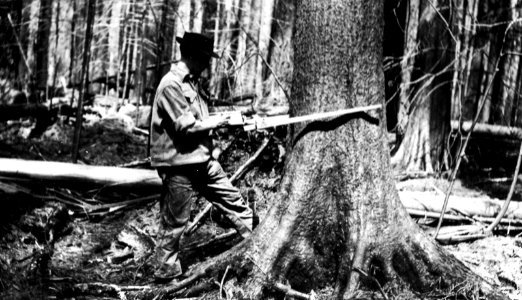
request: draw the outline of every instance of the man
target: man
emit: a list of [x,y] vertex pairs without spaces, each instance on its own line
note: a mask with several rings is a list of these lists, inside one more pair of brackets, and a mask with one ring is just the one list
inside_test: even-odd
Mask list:
[[154,274],[157,281],[165,281],[180,276],[182,272],[178,256],[180,239],[189,219],[193,195],[196,191],[210,201],[230,219],[240,234],[245,238],[250,235],[252,228],[252,211],[244,202],[237,188],[232,185],[218,162],[211,157],[212,149],[211,130],[228,125],[227,117],[209,117],[208,106],[199,93],[198,79],[202,71],[209,67],[210,59],[220,57],[213,50],[213,40],[203,35],[195,33],[185,33],[183,38],[176,38],[180,46],[181,58],[162,79],[157,89],[153,105],[151,128],[151,162],[164,182],[160,204],[161,219],[156,254],[158,268]]

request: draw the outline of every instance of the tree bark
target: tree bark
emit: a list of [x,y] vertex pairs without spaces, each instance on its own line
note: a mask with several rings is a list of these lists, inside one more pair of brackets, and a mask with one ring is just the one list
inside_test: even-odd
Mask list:
[[513,109],[517,108],[513,106],[515,95],[515,91],[516,83],[520,61],[520,54],[522,50],[522,38],[520,34],[522,27],[518,19],[522,10],[517,3],[520,1],[514,0],[510,0],[510,6],[508,9],[509,21],[513,22],[512,26],[508,26],[509,30],[506,34],[505,44],[503,48],[503,62],[501,66],[501,70],[499,82],[499,101],[498,106],[493,117],[493,123],[512,126],[512,117]]
[[[444,294],[471,294],[476,286],[489,293],[491,288],[461,263],[434,243],[413,223],[400,203],[390,166],[383,111],[318,123],[300,124],[291,128],[288,156],[279,191],[280,195],[263,221],[251,237],[217,259],[222,267],[233,262],[233,268],[243,279],[248,271],[248,279],[242,285],[244,299],[265,299],[273,286],[283,283],[300,292],[306,293],[328,286],[333,287],[332,298],[349,299],[357,289],[372,289],[366,280],[360,280],[357,270],[370,274],[385,288],[396,287],[395,293],[405,290],[412,290],[419,293],[440,292]],[[384,104],[384,78],[382,68],[382,2],[368,4],[363,0],[343,1],[309,1],[298,2],[294,39],[294,72],[290,110],[294,116],[378,103]],[[464,287],[458,292],[453,289],[454,285]],[[209,269],[200,269],[199,275]]]

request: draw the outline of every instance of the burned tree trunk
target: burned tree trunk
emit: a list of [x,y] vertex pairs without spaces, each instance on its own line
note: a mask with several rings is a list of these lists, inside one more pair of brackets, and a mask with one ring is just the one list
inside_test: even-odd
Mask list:
[[[280,196],[252,237],[218,258],[221,266],[234,265],[239,278],[249,277],[242,285],[244,299],[262,299],[286,289],[282,285],[304,293],[329,287],[333,294],[330,298],[347,299],[358,289],[372,289],[371,280],[358,274],[370,274],[387,290],[397,295],[404,291],[414,291],[420,293],[441,292],[445,294],[470,293],[476,288],[489,292],[489,287],[460,262],[442,249],[429,238],[413,223],[400,203],[391,170],[387,145],[384,112],[370,114],[363,113],[322,122],[314,122],[293,127],[291,131],[289,153],[280,187]],[[381,2],[369,5],[363,0],[341,1],[321,1],[303,0],[298,3],[294,39],[294,71],[292,97],[290,103],[291,115],[299,115],[379,103],[384,105],[384,78],[382,68],[382,54],[383,10]],[[453,290],[457,286],[462,287],[459,291]]]

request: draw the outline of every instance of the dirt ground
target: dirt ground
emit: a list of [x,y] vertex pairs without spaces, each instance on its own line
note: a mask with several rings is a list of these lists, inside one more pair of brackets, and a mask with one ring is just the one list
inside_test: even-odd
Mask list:
[[[158,201],[147,201],[135,206],[91,216],[62,202],[39,200],[26,193],[7,193],[0,190],[5,207],[0,213],[0,299],[132,299],[146,294],[146,289],[154,288],[152,277],[153,268],[150,261],[157,235]],[[494,236],[468,243],[444,246],[479,275],[495,284],[512,299],[522,299],[522,237],[511,236]],[[70,161],[70,140],[73,126],[61,120],[37,138],[26,138],[32,125],[30,121],[0,124],[0,157],[60,161]],[[95,124],[85,128],[82,141],[81,160],[84,164],[101,165],[118,165],[144,158],[146,154],[146,137],[130,133],[120,126],[105,126]],[[256,210],[261,220],[275,196],[284,156],[282,141],[276,138],[265,151],[256,165],[238,184],[243,195]],[[214,210],[201,227],[193,235],[183,237],[184,269],[190,269],[192,265],[230,247],[239,240],[228,223]],[[230,175],[257,150],[265,135],[227,132],[220,132],[217,137],[218,145],[224,150],[219,159]],[[40,182],[31,182],[2,178],[0,183],[27,188],[40,195],[57,191],[72,196],[99,197],[105,201],[116,201],[143,196],[139,191],[133,191],[130,196],[118,191],[103,193],[91,190],[73,190],[67,187]],[[507,183],[494,188],[481,186],[471,187],[465,184],[458,184],[457,192],[472,195],[478,193],[498,193],[497,198],[503,198]],[[219,298],[215,282],[201,282],[200,288],[215,291],[206,295],[208,299]],[[197,199],[193,208],[193,216],[207,203],[204,199]],[[178,294],[178,298],[194,297],[191,290]],[[516,200],[520,200],[520,187],[518,187]],[[219,242],[207,243],[219,237]]]

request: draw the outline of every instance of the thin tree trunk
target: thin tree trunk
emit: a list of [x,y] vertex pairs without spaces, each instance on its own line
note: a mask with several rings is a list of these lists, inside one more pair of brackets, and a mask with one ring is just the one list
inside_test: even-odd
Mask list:
[[[262,11],[262,6],[269,6],[268,1],[256,0],[252,0],[251,7],[249,8],[250,14],[249,26],[242,27],[242,30],[246,31],[246,36],[247,38],[245,52],[245,60],[244,64],[241,68],[243,71],[243,76],[239,79],[243,82],[242,87],[243,92],[256,93],[257,89],[257,85],[262,83],[256,81],[257,69],[258,64],[262,63],[262,58],[260,57],[262,49],[259,47],[264,46],[260,40],[260,34]],[[256,97],[261,97],[263,94],[256,94]]]
[[234,34],[231,32],[232,28],[232,19],[234,15],[234,0],[225,0],[219,3],[219,14],[216,21],[215,28],[216,31],[215,36],[216,36],[215,40],[216,48],[222,59],[212,61],[210,89],[210,93],[219,99],[226,97],[225,90],[225,83],[229,81],[229,74],[227,74],[227,68],[231,67],[232,55],[232,48],[235,43],[233,39]]
[[[491,41],[487,41],[482,54],[481,65],[480,88],[479,92],[476,98],[475,104],[475,109],[478,104],[479,100],[483,94],[487,91],[487,87],[490,76],[495,76],[495,70],[490,74],[490,57]],[[491,110],[491,93],[486,94],[485,103],[480,116],[479,122],[484,123],[489,123]],[[474,111],[472,111],[469,118],[472,118]]]
[[402,139],[408,122],[408,116],[410,104],[410,100],[412,91],[411,85],[413,68],[414,68],[415,58],[417,54],[417,35],[419,22],[420,0],[409,0],[406,20],[407,19],[405,31],[404,55],[401,61],[401,78],[399,102],[398,114],[397,118],[398,122],[396,131],[398,140]]
[[[118,63],[116,81],[116,94],[119,98],[122,78],[122,74],[125,73],[126,67],[126,61],[125,56],[128,50],[129,46],[129,26],[128,22],[119,22],[124,24],[124,26],[120,26],[119,48]],[[123,16],[122,20],[128,20],[131,13],[131,3],[125,3],[126,7]],[[117,105],[117,109],[122,105],[125,98],[125,93],[123,93]]]
[[36,67],[35,71],[37,88],[45,91],[45,101],[48,97],[47,84],[48,77],[49,63],[48,50],[49,52],[49,41],[52,19],[52,0],[40,0],[40,9],[38,21],[38,30],[36,44]]
[[125,68],[124,86],[122,99],[128,99],[128,94],[130,94],[129,89],[130,89],[129,85],[131,84],[131,71],[134,64],[133,58],[134,56],[134,49],[137,41],[133,40],[133,34],[135,31],[137,26],[136,17],[136,10],[135,6],[136,0],[131,0],[129,4],[129,11],[131,20],[130,23],[127,27],[126,38],[125,55],[124,64]]
[[[190,27],[190,31],[195,32],[201,33],[203,29],[203,21],[204,9],[203,5],[202,0],[191,0],[191,8]],[[220,4],[215,4],[218,5]]]
[[[71,25],[70,48],[70,52],[69,77],[69,83],[73,88],[73,96],[70,101],[73,101],[74,95],[74,69],[76,58],[75,60],[76,52],[75,54],[76,42],[76,36],[77,6],[77,0],[72,0],[72,12]],[[71,106],[72,108],[72,104],[71,102]]]
[[232,66],[236,71],[234,75],[234,84],[232,90],[231,89],[232,96],[237,96],[249,92],[245,86],[244,79],[247,76],[245,68],[246,61],[250,58],[247,56],[248,30],[250,28],[251,16],[250,14],[251,10],[252,2],[258,0],[239,0],[239,9],[236,15],[237,31],[238,29],[237,45],[234,65]]
[[516,21],[520,16],[521,8],[516,4],[520,1],[514,0],[510,0],[509,17],[510,15],[509,21],[514,22],[507,33],[506,42],[503,53],[504,54],[502,72],[500,75],[500,91],[498,109],[495,110],[494,123],[510,126],[512,120],[513,102],[514,104],[516,82],[522,49],[522,38],[520,34],[522,27],[520,20]]
[[463,41],[463,32],[462,28],[464,25],[464,1],[457,1],[453,10],[452,11],[452,27],[451,29],[456,39],[454,41],[454,49],[453,76],[451,88],[451,118],[456,119],[460,113],[462,105],[462,75],[465,59],[463,53],[464,53],[463,49],[466,45]]
[[259,34],[258,40],[259,42],[258,48],[259,56],[262,58],[257,57],[257,64],[255,70],[255,93],[258,99],[264,97],[264,85],[266,77],[265,77],[267,66],[264,65],[264,61],[268,61],[268,54],[269,50],[272,26],[274,9],[275,4],[275,0],[268,0],[262,2],[261,10]]
[[134,86],[135,92],[137,109],[136,120],[136,124],[140,123],[139,122],[140,114],[140,105],[143,100],[145,83],[146,78],[146,74],[144,74],[144,61],[145,57],[143,51],[144,53],[144,46],[145,34],[147,23],[147,15],[148,7],[145,2],[142,4],[141,27],[139,32],[136,36],[138,41],[138,35],[139,37],[139,46],[137,58],[137,63],[135,73],[135,78],[136,78]]
[[[20,74],[24,74],[24,70],[30,71],[25,52],[21,39],[21,34],[23,30],[22,22],[23,20],[23,13],[24,5],[22,1],[14,3],[12,14],[8,13],[7,15],[8,21],[12,29],[14,37],[16,40],[17,46],[19,50],[19,56],[15,56],[15,63],[13,64],[14,68],[15,76],[17,83],[20,86],[17,88],[22,88],[20,83],[24,81],[23,80]],[[12,18],[11,17],[13,13],[16,17]]]
[[108,35],[108,41],[109,61],[107,74],[110,76],[115,76],[119,71],[119,54],[121,53],[120,48],[121,41],[120,40],[120,26],[124,26],[121,21],[122,5],[123,5],[121,0],[116,0],[111,7],[111,14],[109,30]]
[[171,60],[178,60],[182,57],[177,49],[179,48],[175,38],[176,36],[182,37],[185,32],[189,32],[190,30],[191,5],[191,0],[179,0],[177,4],[179,5],[176,7],[175,16],[175,26],[173,42],[173,51]]
[[40,1],[30,1],[30,9],[27,10],[27,14],[24,14],[24,24],[27,24],[27,30],[25,30],[21,35],[22,38],[26,35],[22,34],[25,33],[27,34],[26,44],[27,42],[27,59],[28,63],[31,68],[32,72],[28,74],[29,76],[25,82],[25,89],[28,94],[28,101],[31,103],[35,103],[39,101],[38,89],[37,84],[37,68],[36,64],[37,58],[37,51],[36,42],[38,35],[38,24],[40,8]]
[[514,109],[512,117],[513,119],[512,124],[513,122],[513,126],[518,127],[522,127],[522,109],[520,108],[522,104],[522,59],[520,62],[519,60],[518,72],[516,84],[516,91],[513,106],[517,109]]
[[53,67],[52,91],[52,95],[50,101],[50,107],[52,110],[52,98],[55,97],[54,92],[56,89],[57,76],[58,72],[58,68],[61,62],[59,54],[58,49],[60,34],[60,17],[61,11],[60,0],[56,0],[55,21],[55,37],[54,35],[55,41],[53,55],[54,66]]
[[[71,90],[70,107],[73,107],[75,96],[76,83],[75,80],[75,74],[76,52],[76,40],[77,42],[76,35],[76,29],[77,15],[78,17],[77,10],[77,0],[72,0],[71,34],[70,35],[70,56],[69,69],[68,80],[70,87],[71,85]],[[69,122],[69,116],[67,116],[67,122]]]
[[94,19],[96,11],[96,4],[97,0],[88,0],[87,15],[85,38],[82,61],[81,79],[80,80],[81,84],[76,115],[76,122],[73,141],[72,158],[72,163],[77,163],[79,156],[79,149],[83,115],[83,103],[88,86],[89,78],[89,66],[91,50],[91,42],[93,33]]
[[464,45],[466,45],[466,60],[464,69],[463,82],[464,86],[462,92],[461,101],[463,101],[458,117],[467,118],[466,107],[468,102],[469,94],[473,95],[481,87],[470,83],[471,77],[471,72],[473,68],[475,59],[480,59],[478,55],[475,55],[476,29],[477,29],[479,0],[468,0],[468,13],[465,14],[464,35]]
[[[291,85],[293,68],[293,55],[292,36],[293,32],[296,7],[295,0],[289,1],[277,0],[274,9],[272,25],[270,42],[267,56],[267,60],[274,73],[267,72],[262,79],[267,80],[263,93],[276,100],[274,104],[283,105],[287,105],[289,100],[286,96],[290,94],[290,89]],[[263,104],[258,102],[255,104]]]
[[16,77],[18,81],[22,81],[19,77],[20,69],[24,69],[19,66],[24,65],[27,74],[29,74],[29,77],[32,77],[32,70],[25,55],[24,49],[19,35],[17,31],[16,30],[16,26],[11,17],[11,14],[7,14],[8,21],[10,25],[18,47],[18,50],[22,59],[23,65],[20,61],[15,65],[17,65],[17,69],[16,70],[17,75]]

